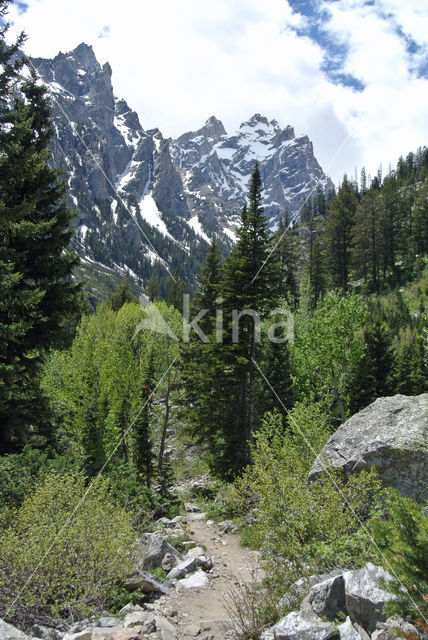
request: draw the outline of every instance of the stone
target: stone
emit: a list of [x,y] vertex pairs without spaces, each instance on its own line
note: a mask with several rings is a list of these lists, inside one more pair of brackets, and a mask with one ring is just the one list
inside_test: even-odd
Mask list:
[[198,513],[201,511],[199,507],[197,505],[189,503],[184,503],[184,509],[189,513]]
[[183,578],[187,575],[197,570],[198,565],[197,558],[193,557],[189,557],[182,561],[167,574],[167,580],[179,579]]
[[91,640],[111,640],[113,633],[120,629],[124,628],[121,622],[118,626],[112,627],[105,627],[99,626],[95,627],[90,631],[92,631],[91,636]]
[[340,634],[340,640],[361,640],[360,635],[354,627],[348,615],[345,622],[337,626]]
[[121,608],[118,614],[122,616],[135,611],[142,611],[144,610],[140,605],[131,603],[128,603],[128,604]]
[[[270,629],[270,637],[276,640],[340,640],[340,635],[338,629],[331,623],[322,621],[314,616],[313,618],[303,616],[300,612],[291,612]],[[264,640],[268,640],[269,636],[263,635]]]
[[86,630],[79,631],[75,633],[67,633],[63,636],[63,640],[91,640],[92,633],[92,629],[84,629]]
[[198,546],[197,547],[193,547],[188,549],[187,554],[188,557],[192,557],[204,555],[205,551],[202,547]]
[[163,570],[168,572],[178,564],[178,562],[177,557],[170,553],[167,553],[162,560],[161,567]]
[[359,570],[346,572],[344,575],[345,585],[345,594],[347,611],[352,621],[360,625],[366,631],[370,634],[375,631],[377,623],[387,620],[383,612],[383,608],[386,602],[396,597],[380,588],[379,580],[390,580],[391,576],[383,568],[376,566],[371,563],[367,563],[363,568]]
[[190,513],[187,518],[188,522],[201,522],[206,520],[206,514],[204,513]]
[[143,640],[139,632],[139,630],[135,629],[126,629],[120,628],[122,629],[113,629],[110,638],[112,640]]
[[286,594],[282,597],[278,603],[279,610],[291,610],[297,608],[311,587],[343,573],[341,570],[336,570],[325,574],[316,574],[306,577],[301,578],[292,584]]
[[338,429],[328,441],[316,459],[308,477],[309,482],[314,481],[323,471],[326,466],[343,469],[345,476],[375,467],[385,487],[392,487],[405,496],[424,503],[428,498],[428,393],[414,397],[399,395],[378,399],[363,410],[353,416]]
[[319,583],[313,586],[308,594],[304,599],[301,606],[301,611],[310,614],[312,613],[323,619],[334,622],[339,612],[347,613],[345,595],[345,584],[343,575],[339,575]]
[[371,640],[371,636],[357,623],[353,623],[353,625],[359,636],[361,640]]
[[135,612],[128,613],[125,617],[123,621],[123,625],[125,628],[134,627],[145,626],[147,618],[147,612],[141,611],[133,611]]
[[103,616],[98,619],[97,624],[98,627],[114,627],[122,624],[122,621],[118,618],[117,618],[110,616]]
[[176,630],[174,625],[165,618],[156,616],[155,618],[156,624],[156,628],[159,634],[161,640],[176,640]]
[[161,567],[162,561],[166,554],[169,553],[178,559],[176,560],[180,562],[183,558],[179,551],[173,547],[166,541],[164,537],[157,533],[150,533],[148,534],[144,534],[140,541],[141,548],[138,552],[139,557],[137,560],[137,568],[141,570],[148,570]]
[[28,636],[23,632],[11,625],[0,619],[0,640],[29,640],[29,636]]
[[394,640],[405,637],[414,639],[422,636],[416,627],[399,616],[394,616],[389,618],[385,622],[381,622],[377,624],[378,629],[372,634],[372,640]]
[[182,589],[186,590],[191,589],[206,589],[210,587],[209,579],[205,573],[201,569],[188,577],[178,581],[177,584],[177,589]]
[[126,581],[125,586],[129,592],[133,592],[138,589],[145,593],[160,593],[164,595],[169,595],[171,588],[170,583],[155,577],[145,572],[139,572]]
[[194,623],[188,626],[184,629],[185,634],[189,636],[195,637],[197,636],[201,633],[201,629],[200,625]]
[[60,640],[64,634],[58,632],[56,629],[35,624],[31,628],[31,636],[37,638],[44,640]]

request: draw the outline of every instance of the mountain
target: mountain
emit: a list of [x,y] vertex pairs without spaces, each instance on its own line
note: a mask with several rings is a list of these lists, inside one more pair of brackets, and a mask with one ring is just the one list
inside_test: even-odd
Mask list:
[[137,115],[124,100],[115,97],[111,81],[112,71],[109,64],[99,65],[91,46],[83,43],[70,53],[60,53],[53,59],[33,59],[33,63],[52,96],[54,135],[51,146],[53,164],[61,168],[67,178],[70,203],[77,211],[73,247],[82,258],[82,274],[90,283],[95,298],[103,298],[126,273],[139,288],[144,287],[152,271],[157,273],[164,296],[170,283],[168,272],[177,272],[184,281],[191,285],[204,257],[211,237],[216,234],[224,252],[230,250],[255,160],[259,162],[265,189],[265,209],[273,229],[286,208],[297,220],[302,205],[319,185],[325,193],[334,188],[314,157],[312,144],[306,136],[296,137],[292,127],[281,128],[275,120],[270,121],[258,114],[242,124],[236,134],[228,135],[222,123],[213,116],[197,131],[183,134],[176,140],[164,138],[158,129],[144,130]]

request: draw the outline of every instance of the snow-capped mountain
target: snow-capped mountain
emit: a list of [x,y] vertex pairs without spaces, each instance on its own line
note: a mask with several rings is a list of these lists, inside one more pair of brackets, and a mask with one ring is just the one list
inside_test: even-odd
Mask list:
[[159,129],[144,131],[137,114],[124,101],[114,96],[111,80],[112,71],[108,63],[101,67],[91,47],[83,43],[70,53],[59,53],[53,60],[35,59],[33,63],[52,96],[55,135],[52,142],[53,163],[63,169],[68,182],[70,203],[77,211],[74,247],[82,257],[83,268],[97,290],[116,273],[116,277],[127,274],[143,288],[153,270],[159,275],[164,292],[169,283],[168,271],[178,271],[182,279],[191,283],[198,271],[212,235],[216,234],[225,251],[231,246],[255,160],[259,162],[265,189],[265,210],[274,225],[286,208],[297,218],[301,207],[319,184],[325,192],[334,187],[315,159],[311,142],[306,136],[295,137],[292,127],[281,129],[277,122],[255,115],[232,136],[228,136],[220,120],[212,117],[196,132],[185,133],[176,140],[164,139]]
[[302,206],[320,186],[324,192],[330,191],[334,186],[323,172],[313,153],[313,146],[307,136],[296,137],[291,126],[281,129],[277,121],[256,114],[249,121],[242,123],[235,135],[227,135],[222,123],[212,116],[201,129],[193,133],[186,133],[175,141],[171,140],[170,145],[173,161],[183,180],[184,191],[191,214],[198,212],[208,228],[220,217],[231,217],[240,209],[248,192],[249,181],[256,159],[259,163],[264,187],[264,201],[265,213],[270,219],[273,227],[286,209],[295,220],[299,220]]

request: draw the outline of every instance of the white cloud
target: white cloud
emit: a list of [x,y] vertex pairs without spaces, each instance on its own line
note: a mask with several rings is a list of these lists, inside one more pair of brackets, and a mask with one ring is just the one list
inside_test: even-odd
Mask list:
[[[332,36],[346,42],[351,47],[343,71],[361,79],[367,88],[359,94],[346,87],[332,84],[321,71],[323,50],[307,37],[297,36],[291,27],[303,23],[303,18],[292,12],[286,0],[265,0],[262,8],[259,0],[216,0],[208,4],[199,0],[122,1],[120,4],[107,0],[27,0],[30,8],[23,15],[13,14],[15,25],[28,33],[27,52],[34,56],[53,57],[60,50],[69,51],[83,41],[92,44],[100,62],[109,61],[112,67],[115,93],[126,100],[138,112],[144,128],[159,127],[165,136],[176,136],[187,130],[198,128],[212,113],[222,120],[230,133],[257,111],[284,124],[292,124],[298,134],[307,133],[314,142],[315,152],[322,165],[337,182],[345,170],[350,174],[364,163],[374,173],[379,162],[395,161],[398,155],[427,142],[428,130],[425,114],[428,82],[415,77],[406,61],[406,41],[395,32],[397,24],[420,45],[426,42],[428,9],[420,9],[420,0],[376,0],[376,7],[367,6],[363,0],[344,0],[324,3],[331,13],[328,28]],[[332,158],[346,138],[346,144],[332,164]],[[380,13],[394,16],[387,20]]]

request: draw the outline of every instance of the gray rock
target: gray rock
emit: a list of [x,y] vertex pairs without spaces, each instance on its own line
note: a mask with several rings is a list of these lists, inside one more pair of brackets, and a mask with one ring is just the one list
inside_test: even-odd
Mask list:
[[345,585],[343,574],[314,585],[311,589],[309,593],[302,602],[301,609],[302,613],[310,614],[314,614],[322,618],[330,621],[334,621],[340,611],[346,614]]
[[159,616],[155,616],[156,626],[157,632],[158,630],[160,640],[176,640],[177,635],[176,634],[176,630],[173,624],[170,623],[166,618]]
[[340,634],[340,640],[362,640],[359,634],[354,627],[348,615],[345,622],[337,626]]
[[164,580],[162,580],[144,572],[137,573],[131,578],[126,581],[125,586],[129,592],[133,592],[138,589],[145,593],[160,593],[164,595],[169,595],[171,588],[170,583]]
[[316,459],[308,477],[309,482],[314,481],[323,471],[326,466],[342,469],[347,475],[375,467],[384,485],[394,488],[404,495],[422,502],[428,500],[428,393],[415,397],[400,395],[378,399],[363,410],[353,416],[338,429],[328,441]]
[[375,630],[378,622],[386,621],[386,617],[383,612],[383,608],[386,602],[396,597],[379,588],[379,581],[383,579],[388,580],[392,578],[385,570],[370,563],[363,568],[356,571],[351,571],[344,574],[346,605],[348,613],[352,621],[358,624],[370,634]]
[[73,633],[67,633],[63,636],[63,640],[91,640],[92,632],[92,628],[87,628],[83,630]]
[[183,578],[190,573],[196,571],[198,565],[197,558],[193,557],[189,557],[182,561],[167,574],[167,579],[170,580],[179,579]]
[[31,635],[34,637],[39,638],[43,640],[60,640],[64,634],[59,632],[58,630],[50,627],[46,627],[41,625],[33,625],[31,628]]
[[179,562],[183,560],[183,558],[179,551],[173,547],[166,541],[164,537],[157,533],[150,533],[144,535],[141,539],[140,543],[141,547],[139,551],[139,558],[137,561],[137,568],[140,570],[148,570],[161,567],[162,561],[166,554],[168,553],[174,556]]
[[190,503],[184,503],[184,507],[187,513],[200,513],[201,510],[200,509],[197,505]]
[[190,513],[187,518],[188,522],[198,522],[205,521],[206,519],[206,514],[204,513]]
[[190,589],[205,589],[210,588],[209,580],[206,574],[201,570],[199,570],[188,577],[178,581],[177,584],[177,589],[189,590]]
[[119,626],[107,627],[100,626],[94,627],[91,631],[91,640],[100,640],[102,639],[107,640],[111,640],[112,636],[115,634],[118,629],[123,629],[123,625],[122,622]]
[[126,615],[135,611],[144,611],[144,610],[140,605],[131,603],[128,603],[128,604],[121,608],[119,612],[118,611],[119,615]]
[[162,560],[161,566],[164,571],[171,571],[178,563],[177,557],[170,553],[167,553]]
[[122,622],[119,618],[117,618],[110,616],[101,616],[97,621],[97,626],[100,627],[112,627],[121,626]]
[[372,634],[372,640],[394,640],[397,638],[409,637],[418,638],[418,637],[422,638],[422,633],[413,625],[402,618],[397,616],[387,618],[386,622],[381,622],[377,624],[378,629]]
[[361,640],[371,640],[371,636],[357,623],[354,622],[353,624],[354,628],[357,632]]
[[[291,612],[270,629],[270,636],[278,640],[340,640],[340,635],[338,629],[332,624],[328,622],[324,622],[314,616],[313,618],[305,617],[300,613],[295,612]],[[268,640],[269,635],[263,635],[264,640]]]
[[303,577],[301,578],[291,585],[288,591],[281,599],[278,603],[279,610],[291,610],[297,608],[305,596],[313,586],[323,582],[343,573],[341,570],[335,570],[325,574],[315,574],[308,577]]
[[0,619],[0,640],[27,640],[30,638],[26,634],[13,626]]

